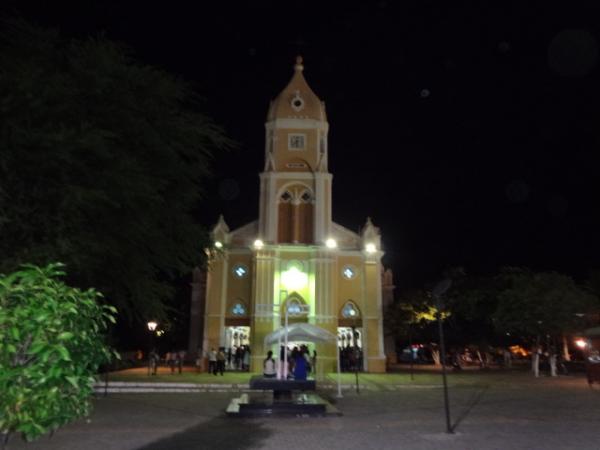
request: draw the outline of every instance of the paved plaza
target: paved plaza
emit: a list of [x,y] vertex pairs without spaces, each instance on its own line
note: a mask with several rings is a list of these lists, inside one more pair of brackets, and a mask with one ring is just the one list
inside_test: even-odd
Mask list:
[[445,434],[442,389],[434,385],[382,385],[378,388],[372,386],[359,394],[347,389],[342,399],[335,399],[333,391],[323,392],[345,414],[338,418],[285,418],[231,419],[223,415],[229,400],[239,392],[113,394],[95,399],[95,410],[89,421],[79,421],[60,430],[51,438],[45,437],[36,442],[25,443],[14,437],[9,444],[9,449],[80,450],[247,449],[426,449],[600,449],[600,388],[590,389],[582,376],[534,379],[527,374],[513,373],[498,377],[474,376],[471,381],[452,385],[450,395],[455,434]]

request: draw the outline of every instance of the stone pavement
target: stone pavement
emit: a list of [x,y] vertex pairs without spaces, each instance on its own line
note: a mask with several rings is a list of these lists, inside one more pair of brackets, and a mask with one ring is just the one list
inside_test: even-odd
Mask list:
[[464,385],[451,388],[451,408],[455,434],[445,434],[442,391],[439,387],[404,388],[395,390],[367,391],[359,394],[349,391],[336,404],[345,416],[337,418],[289,418],[231,419],[225,417],[223,412],[234,392],[130,394],[113,394],[96,399],[94,412],[89,422],[79,421],[60,430],[51,438],[45,437],[34,443],[25,443],[14,437],[9,444],[9,449],[80,450],[96,449],[105,450],[270,449],[311,449],[424,449],[464,450],[511,449],[571,449],[600,449],[600,388],[589,389],[583,377],[563,377],[556,379],[517,379],[515,383]]

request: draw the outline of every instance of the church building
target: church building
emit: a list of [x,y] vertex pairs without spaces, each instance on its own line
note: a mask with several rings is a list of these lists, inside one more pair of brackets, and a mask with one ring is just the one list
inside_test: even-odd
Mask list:
[[190,349],[195,351],[201,347],[204,355],[212,348],[231,348],[248,344],[251,350],[250,370],[260,372],[267,350],[273,350],[275,355],[280,354],[275,347],[264,348],[264,336],[284,325],[286,313],[289,323],[308,322],[338,336],[338,343],[309,345],[317,351],[319,371],[336,371],[337,348],[358,347],[362,371],[383,373],[386,369],[386,350],[384,346],[383,315],[384,306],[392,300],[393,290],[391,271],[384,271],[381,260],[383,255],[380,232],[368,217],[359,235],[332,220],[332,175],[328,170],[328,123],[324,104],[305,81],[302,58],[298,57],[291,80],[285,88],[270,104],[265,125],[264,171],[260,174],[259,211],[258,220],[231,230],[222,215],[212,230],[213,248],[208,249],[209,267],[206,275],[196,270],[192,287]]

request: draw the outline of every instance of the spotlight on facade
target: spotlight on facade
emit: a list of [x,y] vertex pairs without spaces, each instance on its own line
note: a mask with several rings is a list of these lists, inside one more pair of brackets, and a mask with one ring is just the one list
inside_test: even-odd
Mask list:
[[583,339],[577,339],[575,342],[576,346],[582,349],[586,347],[587,346],[587,342]]
[[330,238],[326,240],[326,246],[331,249],[335,248],[337,247],[337,243],[335,239]]
[[257,249],[262,249],[264,245],[263,241],[259,239],[256,239],[254,242],[254,247]]
[[367,243],[365,247],[366,252],[369,253],[375,253],[377,250],[376,245],[373,243]]
[[158,323],[154,321],[149,321],[147,324],[148,330],[152,332],[155,330],[156,330]]
[[214,246],[216,247],[214,248],[220,249],[224,246],[223,245],[220,241],[215,241]]
[[292,267],[289,269],[281,273],[281,282],[284,287],[291,291],[296,291],[301,289],[305,287],[308,283],[308,278],[307,274],[300,270],[296,267]]

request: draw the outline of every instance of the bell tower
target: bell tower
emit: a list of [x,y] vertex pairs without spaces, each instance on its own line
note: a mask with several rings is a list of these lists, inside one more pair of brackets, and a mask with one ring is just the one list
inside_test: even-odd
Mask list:
[[331,189],[332,177],[327,168],[328,151],[327,147],[328,131],[328,124],[325,111],[325,105],[310,88],[303,75],[304,68],[302,58],[298,55],[294,69],[294,73],[289,83],[275,99],[271,101],[265,125],[265,166],[260,178],[259,234],[266,243],[285,244],[322,245],[328,237],[331,230]]

